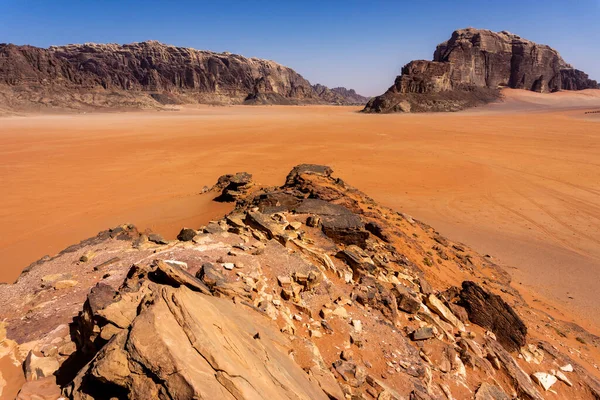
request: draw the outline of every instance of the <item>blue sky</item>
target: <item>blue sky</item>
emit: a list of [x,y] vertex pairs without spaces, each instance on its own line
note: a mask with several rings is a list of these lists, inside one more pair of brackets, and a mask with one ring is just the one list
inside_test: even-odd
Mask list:
[[551,45],[561,53],[566,61],[600,81],[600,0],[519,0],[468,0],[443,1],[437,0],[385,1],[372,0],[234,1],[80,0],[0,0],[0,42],[46,46],[57,44],[92,42],[102,43],[107,42],[126,43],[152,39],[175,45],[218,51],[228,51],[244,55],[271,59],[293,68],[313,83],[352,88],[365,95],[378,95],[392,84],[402,65],[413,59],[431,59],[435,46],[448,38],[453,30],[471,26],[499,31],[507,30],[534,41]]

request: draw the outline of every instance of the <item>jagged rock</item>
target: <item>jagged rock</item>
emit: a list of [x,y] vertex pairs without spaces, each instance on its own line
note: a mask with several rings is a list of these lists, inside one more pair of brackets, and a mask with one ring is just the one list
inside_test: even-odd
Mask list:
[[148,240],[154,243],[162,245],[168,244],[168,241],[165,240],[162,236],[162,235],[156,233],[152,233],[148,235]]
[[215,188],[222,188],[221,194],[214,200],[224,202],[235,202],[246,194],[253,187],[252,175],[246,172],[239,172],[232,175],[224,175],[219,178]]
[[487,30],[469,28],[455,31],[449,40],[437,46],[433,61],[416,60],[405,65],[393,85],[382,95],[371,99],[364,109],[365,112],[412,112],[435,111],[454,111],[491,102],[499,98],[498,87],[508,87],[543,92],[552,92],[560,90],[578,90],[599,87],[597,82],[589,79],[585,73],[575,69],[564,61],[557,51],[545,45],[537,44],[505,31],[497,33]]
[[572,387],[573,385],[571,381],[568,378],[563,372],[559,370],[555,371],[553,369],[552,373],[557,379],[563,382],[569,386]]
[[560,367],[560,371],[561,370],[565,372],[573,372],[573,366],[571,364],[567,364],[565,365]]
[[392,292],[395,296],[397,300],[397,305],[399,309],[405,312],[413,314],[417,312],[421,307],[421,302],[413,291],[406,287],[397,283],[392,290]]
[[429,308],[441,317],[445,321],[451,324],[455,327],[461,331],[465,330],[464,324],[444,305],[442,301],[438,299],[435,295],[431,294],[426,298],[426,303]]
[[319,84],[314,84],[313,88],[320,98],[326,101],[331,104],[341,104],[363,105],[369,100],[366,97],[359,95],[352,89],[347,89],[343,87],[339,87],[330,89],[323,85]]
[[477,390],[475,397],[475,400],[510,400],[510,398],[502,389],[497,386],[484,382]]
[[553,375],[543,372],[537,372],[533,374],[532,375],[532,379],[541,386],[547,391],[548,390],[556,383],[558,379]]
[[189,228],[183,228],[179,233],[176,238],[181,241],[191,241],[197,234],[198,233],[194,230]]
[[[147,300],[134,310],[137,314],[126,331],[119,333],[97,353],[91,363],[81,370],[65,392],[70,399],[90,399],[89,390],[100,391],[111,397],[148,398],[214,398],[225,399],[276,398],[327,399],[326,395],[280,348],[285,347],[285,339],[264,320],[257,321],[258,315],[249,316],[229,301],[215,298],[194,291],[183,285],[172,285],[181,279],[179,275],[170,275],[174,270],[165,271],[165,275],[156,275],[155,266],[135,269],[124,286],[136,291]],[[260,332],[260,340],[255,339],[256,331]]]
[[519,393],[533,400],[543,400],[543,398],[539,392],[535,387],[529,376],[525,373],[510,354],[502,346],[492,339],[486,339],[486,349],[488,353],[488,358],[494,358],[498,364],[499,368],[501,366],[511,378]]
[[521,319],[507,303],[499,296],[486,291],[474,282],[466,281],[462,285],[462,289],[460,294],[461,304],[466,309],[469,316],[469,320],[478,325],[491,330],[496,336],[499,342],[509,351],[515,351],[525,345],[526,341],[527,328]]
[[333,171],[330,167],[322,165],[310,164],[300,164],[302,165],[295,166],[286,177],[286,186],[292,186],[298,184],[300,179],[301,175],[306,174],[311,174],[326,177],[330,177]]

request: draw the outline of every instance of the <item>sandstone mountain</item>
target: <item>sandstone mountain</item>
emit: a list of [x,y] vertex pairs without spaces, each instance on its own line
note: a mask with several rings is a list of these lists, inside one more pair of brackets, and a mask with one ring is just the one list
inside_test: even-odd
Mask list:
[[598,89],[598,83],[592,80],[582,71],[575,69],[564,61],[557,51],[546,45],[540,45],[505,31],[497,33],[487,30],[469,28],[455,31],[449,40],[437,46],[432,61],[417,60],[409,63],[403,67],[400,75],[386,93],[371,100],[363,110],[367,112],[411,112],[434,111],[455,111],[493,101],[499,97],[499,88],[506,87],[542,92],[552,92],[564,90]]
[[355,104],[360,97],[353,93],[335,92],[337,96],[323,96],[313,88],[309,82],[293,70],[271,61],[245,57],[229,53],[218,53],[165,45],[155,41],[122,45],[112,44],[94,44],[55,46],[46,49],[29,46],[18,46],[10,44],[0,44],[0,108],[11,109],[23,109],[55,107],[76,109],[130,107],[156,108],[166,104],[196,103],[253,104],[297,104],[314,103]]
[[300,165],[292,170],[281,187],[260,187],[247,172],[223,176],[204,196],[236,203],[232,213],[203,227],[183,228],[177,240],[170,241],[153,232],[140,232],[132,225],[121,225],[30,265],[14,284],[0,287],[0,366],[0,388],[8,398],[29,399],[208,399],[469,399],[550,398],[591,399],[600,397],[600,383],[594,375],[600,339],[575,325],[552,318],[535,303],[529,304],[510,284],[509,275],[487,257],[481,256],[466,246],[443,237],[432,228],[408,216],[382,206],[332,174],[326,166]]
[[352,89],[347,89],[343,87],[338,87],[330,89],[325,86],[320,84],[315,84],[313,88],[321,98],[329,103],[336,104],[353,104],[360,105],[368,103],[369,98],[362,96],[358,94]]

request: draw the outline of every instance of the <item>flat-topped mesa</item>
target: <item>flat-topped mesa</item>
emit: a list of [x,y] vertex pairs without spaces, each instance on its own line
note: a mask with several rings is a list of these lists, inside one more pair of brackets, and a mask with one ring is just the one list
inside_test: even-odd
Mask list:
[[499,89],[503,87],[529,90],[544,93],[562,90],[597,89],[599,84],[582,71],[575,69],[564,61],[557,51],[546,45],[540,45],[505,31],[497,32],[468,28],[455,31],[449,40],[438,45],[434,54],[433,61],[420,60],[412,61],[403,67],[400,75],[386,93],[371,100],[363,110],[367,112],[426,111],[454,111],[493,101],[499,97]]
[[4,95],[9,109],[26,108],[28,102],[33,104],[68,108],[128,106],[138,108],[159,107],[166,104],[200,103],[253,104],[354,104],[358,101],[355,95],[336,92],[335,100],[323,95],[313,88],[310,83],[294,70],[273,61],[246,57],[226,52],[220,53],[166,45],[156,41],[148,41],[123,45],[115,44],[75,44],[42,48],[9,44],[0,44],[0,93]]

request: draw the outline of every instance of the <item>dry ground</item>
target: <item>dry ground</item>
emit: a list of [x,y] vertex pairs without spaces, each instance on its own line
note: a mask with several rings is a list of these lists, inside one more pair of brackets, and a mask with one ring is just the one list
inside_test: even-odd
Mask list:
[[197,195],[204,185],[212,185],[220,174],[248,170],[262,184],[278,184],[295,163],[319,163],[331,165],[339,176],[386,205],[413,215],[452,239],[462,241],[506,266],[515,278],[515,286],[530,294],[530,302],[541,296],[551,298],[567,319],[572,311],[579,321],[584,317],[597,329],[600,321],[600,114],[585,114],[585,110],[600,110],[600,91],[543,95],[507,90],[507,102],[463,113],[406,115],[363,115],[356,112],[359,108],[315,106],[305,107],[199,107],[170,112],[160,112],[10,117],[0,118],[0,180],[3,189],[0,198],[0,281],[13,281],[25,266],[44,255],[54,253],[105,228],[128,221],[173,238],[182,226],[197,226],[226,212],[227,206],[214,204]]

